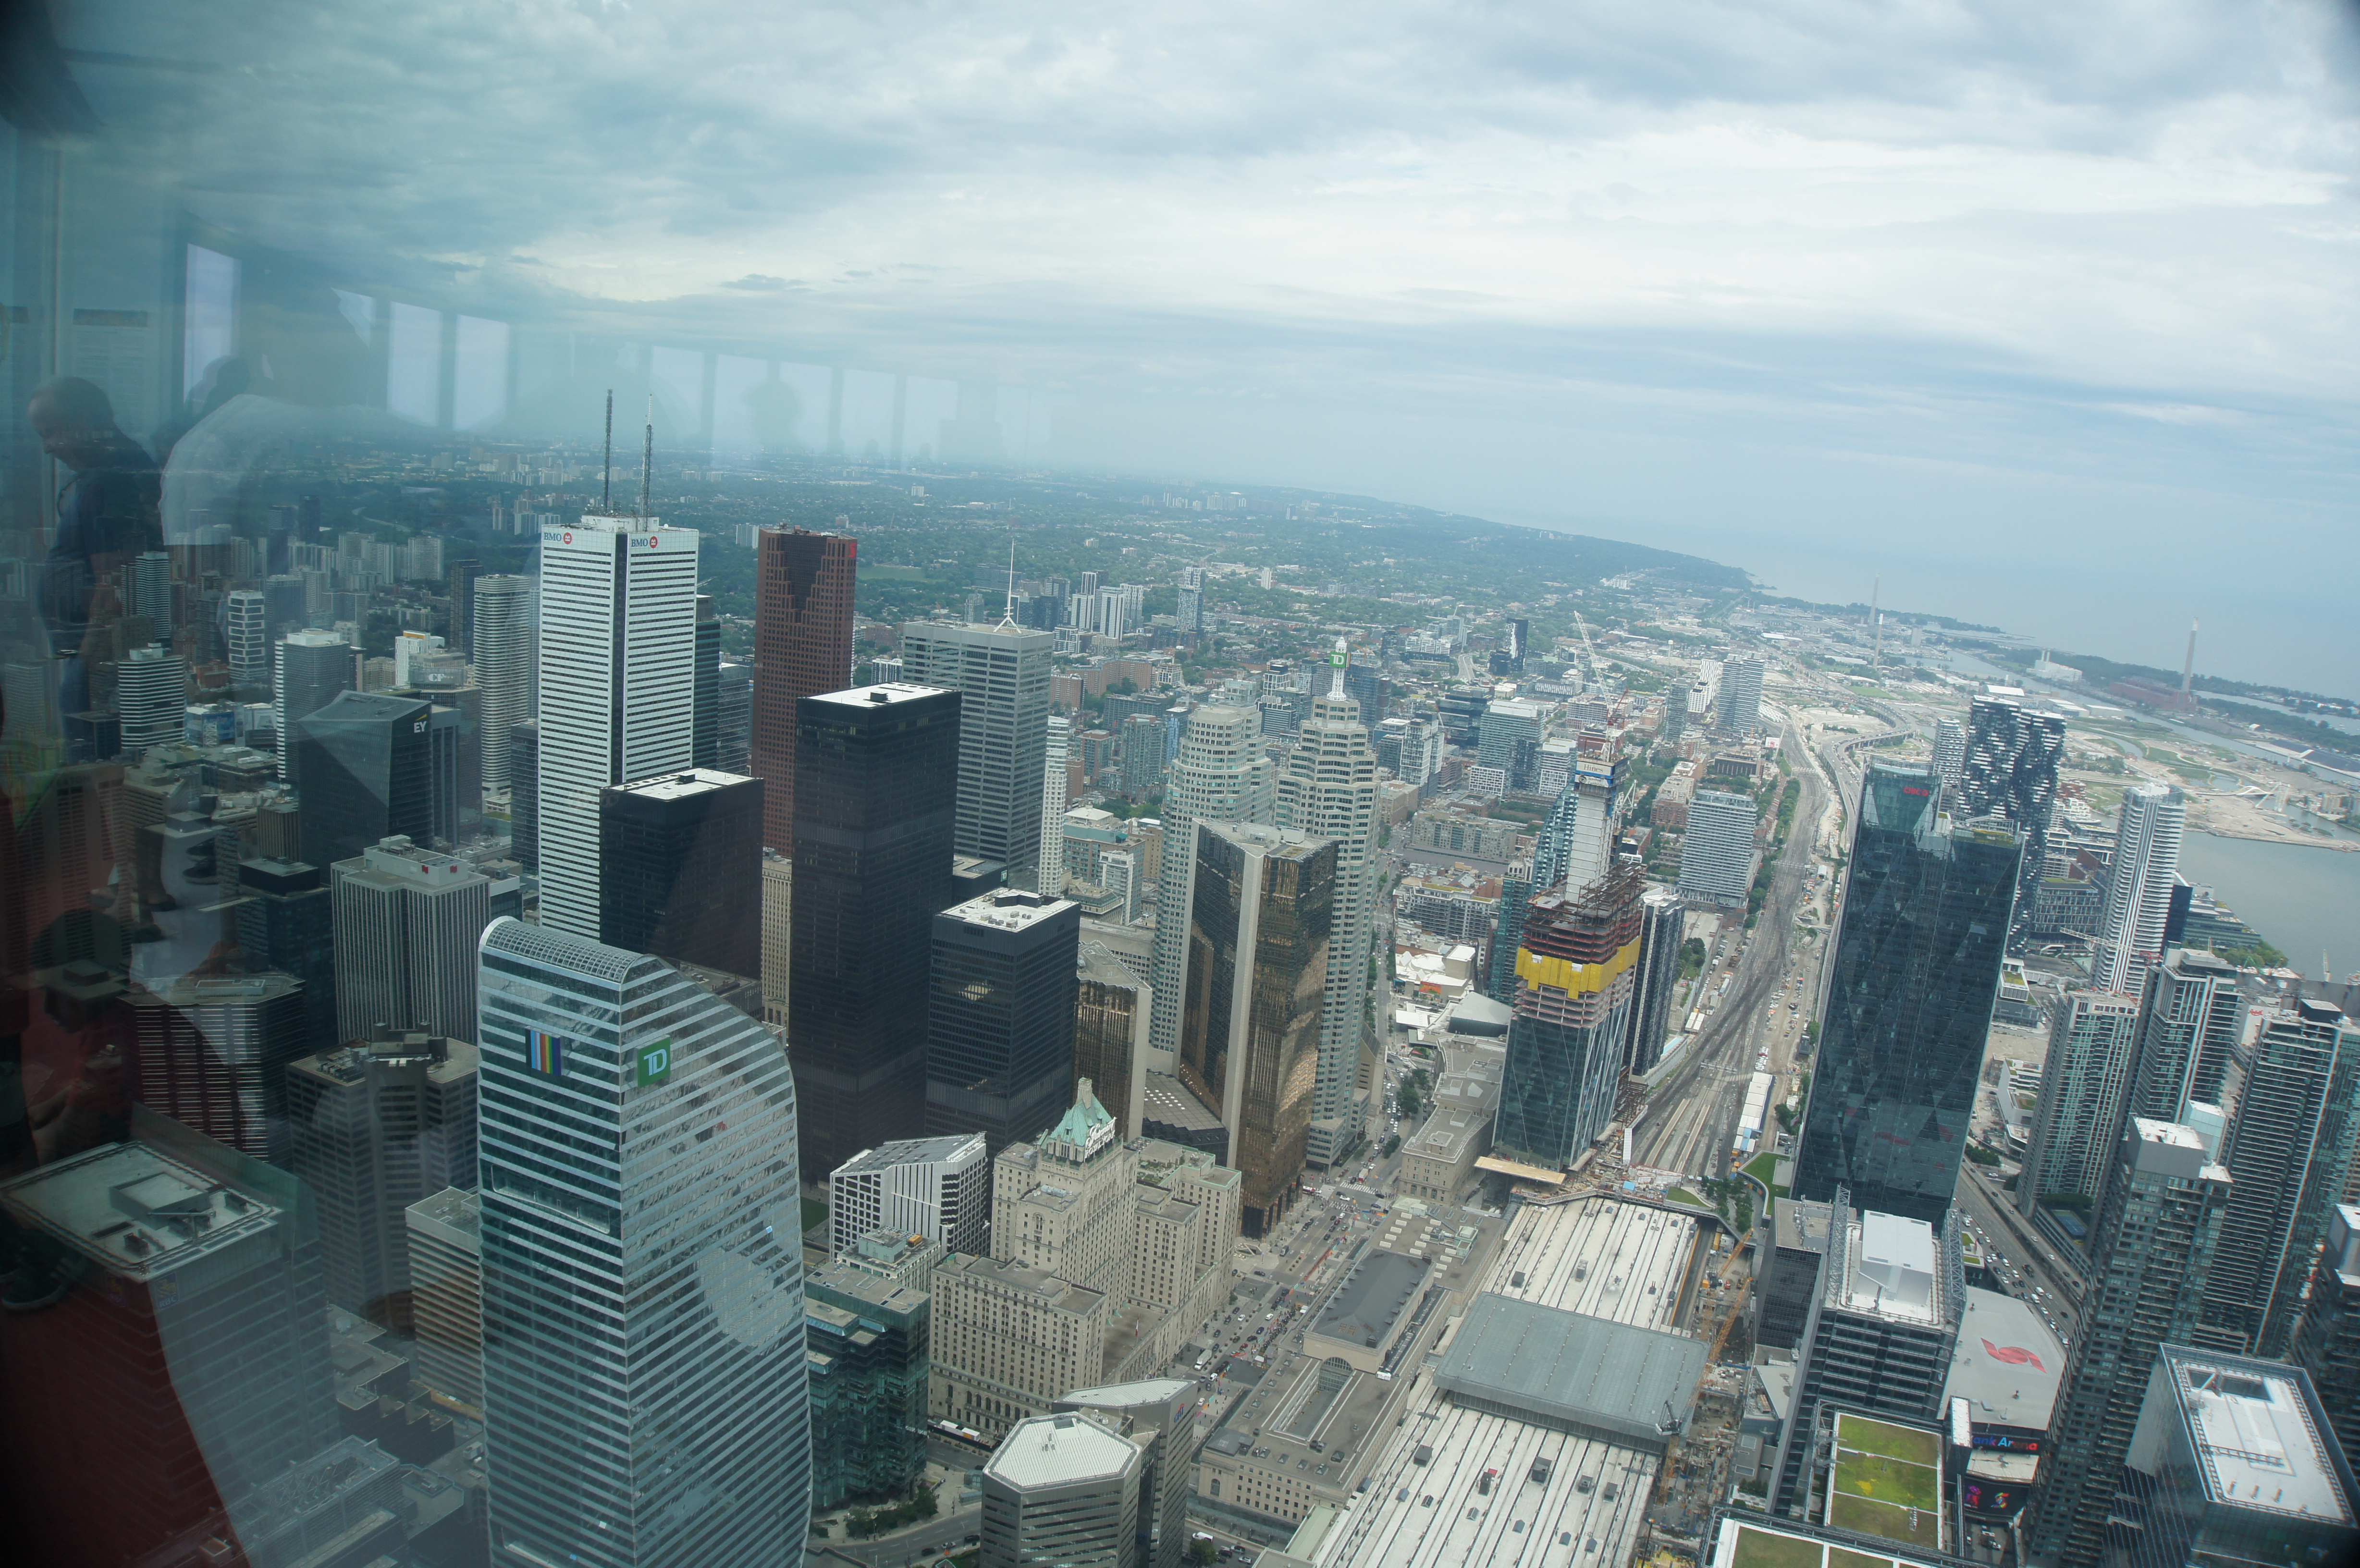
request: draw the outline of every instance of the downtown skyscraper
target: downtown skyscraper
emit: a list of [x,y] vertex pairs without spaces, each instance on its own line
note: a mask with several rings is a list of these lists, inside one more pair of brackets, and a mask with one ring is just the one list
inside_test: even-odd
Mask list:
[[1275,786],[1277,824],[1336,841],[1337,855],[1334,924],[1323,996],[1317,1081],[1314,1091],[1307,1158],[1324,1166],[1342,1157],[1361,1136],[1375,1071],[1367,1020],[1371,992],[1368,975],[1375,884],[1379,803],[1376,757],[1357,703],[1343,691],[1344,651],[1338,649],[1330,691],[1317,699]]
[[1612,1117],[1641,979],[1639,964],[1644,923],[1643,868],[1627,861],[1612,874],[1577,892],[1561,887],[1535,894],[1524,920],[1508,996],[1513,1008],[1495,1133],[1496,1144],[1537,1165],[1561,1170],[1601,1134]]
[[538,822],[541,925],[595,942],[601,917],[600,799],[606,788],[692,766],[695,609],[700,534],[693,528],[667,528],[656,517],[591,515],[569,525],[542,526],[540,660],[552,678],[542,682],[539,700]]
[[1320,1000],[1333,933],[1338,852],[1332,840],[1251,822],[1194,822],[1188,842],[1166,842],[1165,859],[1194,849],[1186,922],[1188,989],[1177,1063],[1179,1080],[1218,1116],[1228,1133],[1225,1163],[1241,1173],[1241,1223],[1246,1235],[1262,1236],[1284,1215],[1297,1193],[1310,1130],[1321,1022]]
[[[1951,809],[1962,818],[2004,817],[2024,842],[2019,877],[2021,886],[2037,888],[2044,869],[2065,734],[2063,714],[2026,709],[2015,697],[1989,693],[1972,702],[1957,805]],[[2020,899],[2010,916],[2011,941],[2019,937],[2031,920],[2029,894]]]
[[1011,886],[1032,888],[1037,877],[1043,832],[1041,783],[1046,751],[1049,659],[1055,639],[1052,633],[1024,630],[1006,620],[994,626],[911,622],[901,628],[901,649],[904,681],[962,693],[956,852],[1002,865]]
[[2199,1323],[2200,1296],[2221,1239],[2232,1182],[2190,1127],[2133,1116],[2125,1127],[2091,1234],[2089,1285],[2049,1429],[2037,1499],[2022,1523],[2029,1559],[2068,1568],[2094,1568],[2103,1559],[2118,1483],[2147,1390],[2147,1373],[2163,1344],[2188,1344]]
[[2017,835],[2002,824],[1959,825],[1941,811],[1942,786],[1928,769],[1877,762],[1865,774],[1851,850],[1845,900],[1828,974],[1818,1062],[1797,1151],[1794,1196],[1826,1203],[1846,1188],[1854,1206],[1942,1225],[1958,1178],[1998,985],[2005,938],[2023,849]]
[[2186,798],[2179,787],[2149,783],[2127,789],[2121,803],[2115,855],[2095,953],[2095,984],[2102,989],[2140,996],[2148,967],[2160,961],[2186,822]]
[[751,726],[751,772],[765,780],[763,844],[771,849],[792,853],[797,705],[802,699],[842,689],[850,684],[858,542],[853,537],[797,529],[763,529],[758,536],[755,592],[756,617]]
[[953,903],[952,866],[957,800],[960,693],[897,682],[803,698],[798,705],[796,817],[789,940],[793,1062],[798,1097],[805,1111],[804,1171],[815,1181],[863,1149],[924,1135],[928,996],[934,916]]
[[482,689],[481,726],[483,784],[487,789],[509,787],[511,747],[515,725],[532,718],[535,662],[534,582],[529,577],[512,574],[491,574],[475,578],[471,662],[476,683]]
[[1167,772],[1162,820],[1164,847],[1160,866],[1158,918],[1151,956],[1153,997],[1150,1046],[1159,1052],[1175,1051],[1179,1043],[1185,980],[1190,962],[1187,910],[1193,909],[1192,880],[1196,866],[1195,824],[1200,821],[1271,822],[1274,811],[1272,764],[1262,750],[1259,708],[1204,706],[1190,712],[1177,754]]
[[810,1460],[797,1180],[797,1104],[785,1051],[774,1033],[658,959],[505,919],[487,929],[481,946],[481,1225],[486,1467],[496,1558],[615,1568],[770,1568],[799,1552],[808,1526]]

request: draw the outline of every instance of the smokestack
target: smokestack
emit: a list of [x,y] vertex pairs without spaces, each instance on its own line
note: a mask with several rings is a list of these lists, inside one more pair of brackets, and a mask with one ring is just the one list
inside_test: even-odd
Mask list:
[[2190,698],[2192,686],[2192,672],[2199,622],[2192,618],[2183,670],[2182,683],[2180,691],[2184,701]]

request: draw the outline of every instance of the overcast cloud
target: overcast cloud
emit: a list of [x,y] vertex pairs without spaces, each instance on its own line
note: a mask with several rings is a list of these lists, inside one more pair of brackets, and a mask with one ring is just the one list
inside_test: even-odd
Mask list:
[[599,3],[60,4],[68,48],[221,64],[212,75],[77,67],[104,115],[145,141],[200,213],[378,282],[511,321],[580,322],[665,341],[1035,387],[1054,397],[1057,457],[1163,474],[1330,486],[1699,550],[1811,597],[1862,598],[1882,572],[1885,603],[1992,620],[2073,647],[2175,666],[2189,615],[2207,618],[2207,669],[2342,691],[2360,687],[2360,615],[2353,615],[2355,330],[2355,38],[2349,8],[2320,4],[2020,4],[1155,5]]

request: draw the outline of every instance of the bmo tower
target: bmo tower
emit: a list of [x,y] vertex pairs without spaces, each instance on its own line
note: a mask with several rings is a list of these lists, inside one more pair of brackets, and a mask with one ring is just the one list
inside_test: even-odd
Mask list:
[[693,767],[698,533],[650,517],[589,515],[570,525],[542,527],[539,633],[542,677],[539,697],[538,822],[541,926],[595,942],[601,937],[601,793],[610,787]]

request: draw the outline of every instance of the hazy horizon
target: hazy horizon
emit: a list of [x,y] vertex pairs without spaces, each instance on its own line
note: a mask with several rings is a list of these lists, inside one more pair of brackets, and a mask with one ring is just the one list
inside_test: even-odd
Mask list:
[[[163,12],[117,0],[59,0],[59,39],[109,139],[85,177],[137,184],[224,245],[297,257],[338,289],[536,334],[898,373],[956,390],[993,387],[1029,463],[1338,490],[1703,554],[1813,600],[1866,600],[1996,624],[2036,640],[2176,669],[2192,615],[2211,673],[2326,691],[2360,667],[2360,617],[2350,613],[2360,227],[2350,169],[2360,136],[2351,7],[2311,0],[2256,11],[2193,0],[2059,12],[2021,0],[1886,9],[1803,0],[1734,12],[1717,5],[1153,7],[1086,18],[1037,3],[839,7],[367,0],[304,11],[253,0]],[[151,286],[157,264],[125,248],[121,301]]]

